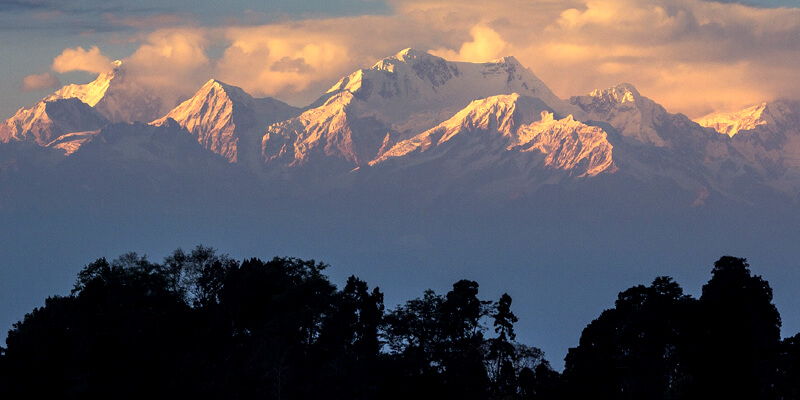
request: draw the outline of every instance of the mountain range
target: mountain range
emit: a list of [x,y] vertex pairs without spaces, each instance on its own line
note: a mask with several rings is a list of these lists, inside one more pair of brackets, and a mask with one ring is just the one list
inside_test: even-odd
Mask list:
[[114,69],[86,85],[67,85],[30,108],[23,108],[0,127],[0,143],[26,142],[61,151],[65,158],[80,152],[83,146],[123,123],[143,122],[155,126],[168,125],[172,119],[209,151],[267,179],[317,175],[317,180],[338,181],[345,175],[394,175],[401,170],[426,169],[428,175],[448,170],[448,180],[465,178],[451,174],[498,170],[517,187],[522,185],[531,193],[544,184],[585,181],[602,174],[621,174],[642,181],[658,177],[670,180],[683,189],[696,192],[695,206],[712,194],[752,202],[759,196],[743,194],[757,185],[783,195],[795,202],[800,194],[800,108],[796,102],[779,101],[728,114],[713,114],[693,121],[681,114],[672,114],[627,83],[562,101],[533,73],[511,56],[484,63],[453,62],[409,48],[342,78],[309,107],[297,108],[272,98],[255,99],[241,89],[212,79],[189,98],[161,116],[162,102],[128,79],[122,62],[114,62]]

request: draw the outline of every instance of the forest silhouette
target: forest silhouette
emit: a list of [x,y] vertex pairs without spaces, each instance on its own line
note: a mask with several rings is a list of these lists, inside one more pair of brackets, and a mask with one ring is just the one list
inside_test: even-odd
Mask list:
[[353,276],[339,289],[323,273],[327,265],[316,261],[287,258],[235,260],[208,247],[199,246],[189,252],[178,249],[159,263],[130,252],[110,262],[103,257],[82,268],[70,296],[52,296],[13,326],[0,353],[0,395],[4,398],[71,398],[316,399],[736,399],[800,399],[800,335],[780,340],[781,320],[768,282],[751,273],[746,259],[724,256],[716,262],[698,300],[687,295],[671,277],[657,277],[649,286],[637,285],[621,292],[613,308],[604,311],[583,330],[579,343],[567,353],[564,372],[554,371],[539,348],[516,342],[514,304],[508,293],[495,300],[481,300],[477,281],[459,280],[444,296],[429,290],[391,310],[385,309],[382,291]]

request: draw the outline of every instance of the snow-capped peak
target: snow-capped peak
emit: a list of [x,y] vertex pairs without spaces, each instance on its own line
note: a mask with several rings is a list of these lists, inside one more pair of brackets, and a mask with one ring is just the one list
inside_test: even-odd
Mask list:
[[270,98],[256,99],[249,95],[241,88],[227,84],[215,79],[209,79],[193,96],[176,107],[165,116],[152,122],[153,125],[161,125],[171,120],[175,121],[190,132],[203,146],[233,162],[241,161],[245,158],[257,159],[262,131],[268,124],[289,118],[299,113],[297,109],[279,101]]
[[449,118],[474,100],[494,96],[514,93],[539,98],[560,115],[582,113],[579,109],[558,98],[533,72],[523,66],[512,56],[484,63],[452,62],[431,54],[409,48],[377,62],[370,69],[361,69],[343,78],[312,106],[318,107],[345,92],[351,93],[354,100],[360,102],[363,113],[373,115],[392,126],[398,132],[419,133]]
[[200,93],[211,92],[226,96],[232,99],[242,101],[249,101],[254,98],[251,96],[242,89],[238,87],[227,84],[216,79],[211,79],[197,92]]
[[97,130],[108,122],[93,109],[86,104],[75,98],[69,99],[58,99],[47,101],[41,101],[33,107],[20,109],[15,115],[0,126],[0,142],[7,142],[12,140],[21,141],[31,141],[45,147],[52,141],[65,134],[82,131]]
[[490,63],[497,64],[502,64],[519,66],[523,68],[522,64],[518,61],[516,57],[512,56],[504,56],[497,59],[490,61]]
[[44,99],[48,101],[58,99],[77,98],[96,109],[101,114],[111,122],[148,122],[164,114],[163,102],[148,89],[129,77],[122,61],[118,60],[112,63],[112,69],[108,72],[100,74],[94,81],[84,85],[70,84],[60,89]]
[[585,96],[573,96],[569,102],[579,107],[588,114],[588,118],[592,120],[607,122],[624,136],[641,144],[650,144],[660,147],[668,146],[668,140],[661,136],[655,126],[671,116],[663,107],[648,98],[642,96],[634,86],[626,82],[606,89],[598,89]]
[[399,142],[369,164],[373,166],[392,160],[414,159],[413,163],[437,160],[442,154],[447,153],[454,159],[447,162],[461,163],[461,167],[502,163],[505,157],[532,157],[534,164],[539,162],[548,168],[565,171],[574,176],[593,176],[603,172],[614,172],[616,168],[612,156],[613,146],[607,141],[606,134],[601,128],[588,126],[575,120],[572,115],[560,119],[555,116],[550,108],[540,99],[514,93],[509,95],[500,95],[474,101],[447,121],[412,138]]
[[425,151],[432,146],[438,146],[450,140],[457,135],[464,132],[497,132],[512,144],[517,144],[516,131],[519,126],[539,120],[540,113],[550,110],[541,100],[513,93],[509,95],[498,95],[472,101],[469,105],[447,120],[437,126],[407,140],[402,141],[369,163],[374,165],[392,158],[401,157],[413,152]]
[[620,104],[631,103],[635,103],[641,96],[636,88],[631,84],[627,83],[623,83],[605,90],[597,89],[588,94],[590,97],[601,101]]
[[430,58],[434,56],[426,52],[416,50],[412,48],[407,48],[397,53],[394,57],[395,58],[401,61],[405,61],[406,62],[421,58]]
[[122,61],[118,60],[112,62],[112,68],[109,72],[102,73],[93,81],[87,84],[77,85],[79,84],[71,84],[63,87],[43,100],[47,101],[59,99],[76,98],[93,107],[104,97],[109,88],[110,83],[115,77],[124,75],[124,70],[122,67]]
[[787,115],[791,114],[791,110],[783,102],[777,102],[767,103],[766,102],[752,106],[740,111],[728,113],[721,112],[709,114],[703,117],[695,119],[698,124],[715,129],[719,132],[732,137],[741,131],[751,130],[761,127],[771,131],[776,131],[780,130],[782,126],[787,125]]

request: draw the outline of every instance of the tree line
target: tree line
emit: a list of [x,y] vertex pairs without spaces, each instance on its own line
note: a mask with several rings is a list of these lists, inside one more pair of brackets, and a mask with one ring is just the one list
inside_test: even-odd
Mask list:
[[339,289],[323,274],[326,264],[297,258],[251,259],[240,262],[200,245],[188,253],[178,249],[159,263],[130,252],[110,262],[102,257],[81,270],[70,296],[53,296],[14,325],[0,353],[0,397],[85,398],[325,399],[706,399],[711,398],[800,399],[800,336],[780,340],[780,316],[772,301],[772,290],[763,278],[752,275],[745,259],[724,256],[716,264],[699,300],[686,295],[670,277],[658,277],[648,286],[638,285],[620,293],[614,307],[605,311],[585,328],[577,346],[568,352],[563,373],[553,370],[540,349],[516,342],[511,297],[506,293],[496,300],[480,300],[478,282],[460,279],[444,296],[429,290],[389,311],[385,309],[382,291],[353,276]]

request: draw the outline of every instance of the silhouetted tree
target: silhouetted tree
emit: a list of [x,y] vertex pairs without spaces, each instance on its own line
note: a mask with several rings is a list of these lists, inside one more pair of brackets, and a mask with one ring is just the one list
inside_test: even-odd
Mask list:
[[681,349],[685,348],[686,332],[688,328],[687,311],[694,303],[671,278],[659,277],[648,287],[639,285],[620,293],[614,309],[606,310],[583,331],[578,348],[571,348],[566,358],[565,378],[572,397],[578,398],[588,396],[599,399],[658,399],[669,398],[680,386],[684,376]]
[[724,256],[714,263],[711,280],[703,287],[700,305],[698,326],[702,328],[694,353],[694,382],[690,393],[693,398],[740,398],[763,399],[775,397],[771,382],[775,379],[769,366],[774,364],[779,352],[781,318],[776,308],[772,303],[772,291],[768,283],[759,276],[752,276],[746,259]]
[[553,370],[549,362],[544,358],[544,354],[540,349],[516,343],[515,346],[515,359],[514,368],[517,372],[517,396],[521,399],[557,399],[562,393],[561,375],[557,371]]
[[326,393],[326,398],[337,399],[367,399],[376,398],[379,369],[378,360],[381,349],[379,333],[383,323],[383,295],[377,287],[370,293],[367,283],[351,275],[342,291],[336,293],[333,299],[333,308],[330,315],[323,324],[323,330],[313,355],[318,365],[324,365],[314,383],[317,393]]
[[779,360],[777,364],[778,378],[776,383],[778,395],[777,398],[783,400],[800,399],[800,333],[792,337],[784,339],[781,344]]
[[230,389],[235,396],[244,397],[297,398],[314,375],[315,366],[309,358],[313,346],[320,336],[323,321],[332,309],[332,300],[335,288],[322,273],[325,264],[293,258],[275,258],[269,262],[253,259],[244,261],[239,268],[230,271],[219,295],[221,308],[230,327],[233,340]]
[[217,304],[219,300],[219,295],[228,273],[238,266],[237,262],[226,255],[218,255],[213,248],[199,245],[187,254],[181,248],[177,249],[169,256],[165,258],[165,266],[173,279],[170,283],[175,287],[180,289],[185,295],[189,304],[198,307],[206,307]]
[[446,294],[445,300],[442,304],[442,317],[443,327],[442,331],[445,347],[441,349],[444,380],[448,393],[457,398],[466,399],[470,398],[481,399],[487,397],[488,378],[484,363],[483,346],[483,332],[480,325],[481,318],[486,315],[488,302],[483,302],[477,298],[478,286],[477,282],[466,280],[460,280],[454,284],[452,290]]
[[493,397],[502,399],[513,396],[517,392],[516,371],[513,364],[516,356],[516,349],[512,341],[516,338],[513,326],[518,320],[511,310],[512,298],[505,292],[499,300],[491,316],[492,317],[495,333],[499,336],[487,340],[488,348],[487,359],[489,363],[488,367],[492,381]]
[[180,388],[173,385],[175,375],[180,369],[182,355],[186,353],[186,339],[193,331],[187,308],[182,298],[169,284],[169,271],[133,253],[128,253],[109,264],[104,258],[93,262],[81,271],[71,297],[50,297],[43,308],[37,309],[15,325],[8,338],[8,360],[15,372],[12,391],[35,398],[53,397],[70,398],[97,398],[101,397],[138,398],[154,392],[169,395],[191,392],[188,388]]
[[[7,346],[4,359],[7,365],[4,390],[8,398],[42,398],[73,397],[69,394],[79,393],[81,385],[74,382],[83,374],[77,367],[81,364],[80,360],[74,360],[73,356],[75,344],[70,334],[74,321],[71,321],[75,299],[55,296],[47,299],[44,307],[37,308],[26,315],[22,321],[15,323],[6,340]],[[47,382],[46,386],[40,383]]]
[[404,399],[409,397],[440,398],[446,395],[440,374],[443,370],[442,356],[445,345],[443,333],[442,316],[442,305],[444,298],[431,290],[426,290],[421,298],[410,300],[393,310],[385,317],[386,325],[386,338],[389,349],[393,355],[390,367],[392,378],[388,381],[385,390],[381,393],[388,398]]
[[[717,261],[700,300],[689,298],[671,278],[657,277],[650,286],[637,285],[620,293],[613,309],[606,310],[583,330],[578,347],[569,350],[563,376],[553,370],[540,349],[516,343],[511,297],[504,293],[496,303],[479,300],[477,282],[460,279],[444,297],[429,291],[385,314],[381,291],[352,276],[340,291],[323,274],[326,264],[292,258],[252,259],[240,263],[200,245],[188,254],[178,249],[158,264],[131,252],[109,262],[101,258],[81,270],[70,296],[53,296],[14,325],[0,354],[0,396],[12,398],[117,398],[170,397],[250,399],[423,399],[702,399],[713,398],[798,399],[800,389],[800,340],[797,336],[780,341],[780,319],[767,281],[751,274],[746,260],[727,256]],[[495,337],[485,338],[488,320],[492,322]]]

